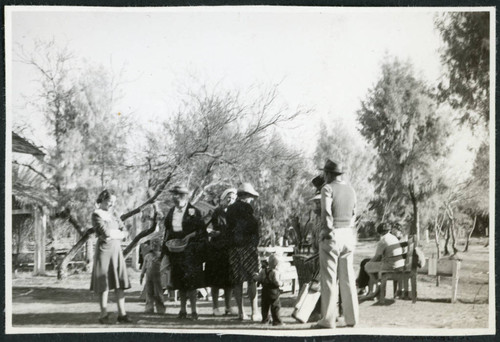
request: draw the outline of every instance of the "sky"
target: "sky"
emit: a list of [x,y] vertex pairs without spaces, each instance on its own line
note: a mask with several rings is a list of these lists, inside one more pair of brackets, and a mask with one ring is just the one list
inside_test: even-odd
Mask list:
[[[147,9],[112,9],[38,8],[15,8],[6,21],[12,25],[5,38],[11,40],[14,51],[20,45],[29,51],[35,39],[46,40],[54,39],[58,46],[67,46],[78,57],[94,64],[101,64],[117,71],[123,68],[122,98],[116,105],[116,110],[154,126],[154,118],[166,118],[178,108],[184,90],[203,84],[246,93],[248,89],[278,87],[280,101],[291,108],[301,107],[314,109],[310,115],[295,122],[292,129],[285,127],[279,130],[285,140],[309,153],[314,149],[320,122],[325,122],[327,126],[343,121],[354,130],[357,111],[369,88],[373,86],[380,75],[380,66],[386,54],[411,61],[419,75],[433,85],[440,77],[441,67],[438,50],[441,42],[433,23],[435,13],[434,9],[394,9],[238,7]],[[42,120],[42,114],[25,106],[26,97],[33,97],[36,87],[34,70],[28,65],[12,60],[11,87],[13,120],[27,120],[34,123]],[[39,144],[44,144],[44,130],[36,130],[32,139]]]

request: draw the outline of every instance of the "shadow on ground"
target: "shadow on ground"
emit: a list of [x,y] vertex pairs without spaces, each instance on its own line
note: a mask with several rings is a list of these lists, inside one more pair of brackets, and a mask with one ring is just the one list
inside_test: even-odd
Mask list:
[[23,287],[14,287],[12,293],[13,302],[20,303],[45,302],[64,304],[88,302],[96,302],[96,296],[91,291],[84,289],[66,289],[47,287],[43,288]]
[[136,313],[128,314],[135,323],[123,325],[116,323],[117,314],[110,314],[112,324],[108,325],[102,325],[98,323],[98,312],[89,312],[85,313],[60,313],[14,314],[12,318],[13,327],[28,326],[46,326],[57,325],[58,327],[83,326],[106,327],[106,326],[140,328],[182,329],[254,329],[258,330],[267,329],[310,329],[311,324],[288,324],[281,326],[264,325],[258,322],[244,321],[240,321],[235,317],[214,317],[210,315],[200,315],[198,321],[186,320],[179,320],[176,315],[164,315],[140,313]]

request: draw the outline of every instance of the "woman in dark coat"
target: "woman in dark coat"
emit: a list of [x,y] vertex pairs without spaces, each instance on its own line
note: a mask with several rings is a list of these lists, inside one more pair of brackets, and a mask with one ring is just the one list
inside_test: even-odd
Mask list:
[[107,190],[103,190],[99,195],[96,202],[100,207],[92,213],[92,223],[97,236],[96,249],[90,287],[91,290],[99,294],[99,300],[101,312],[99,320],[100,324],[110,324],[109,315],[107,312],[108,292],[114,289],[117,299],[118,311],[119,315],[117,319],[118,323],[130,323],[132,322],[125,312],[125,303],[124,290],[131,287],[127,272],[125,261],[121,248],[121,241],[128,236],[128,232],[124,228],[122,221],[113,213],[112,209],[117,198]]
[[232,291],[232,287],[229,276],[229,264],[228,247],[229,247],[227,235],[226,216],[227,208],[235,202],[237,195],[237,189],[231,188],[224,191],[221,196],[221,205],[215,209],[211,220],[213,231],[209,233],[210,240],[208,246],[205,270],[206,284],[211,287],[211,291],[213,303],[213,313],[215,317],[221,314],[218,308],[219,289],[224,288],[225,310],[225,315],[231,315],[231,309],[230,302]]
[[256,283],[252,276],[259,271],[259,261],[257,248],[259,241],[259,229],[258,222],[253,213],[253,208],[251,204],[259,195],[250,183],[243,183],[238,190],[238,200],[228,208],[226,218],[227,222],[228,238],[230,244],[229,253],[229,258],[230,280],[234,285],[233,290],[238,308],[239,319],[243,321],[246,317],[243,308],[242,288],[245,281],[248,283],[248,294],[251,304],[253,321],[260,321],[256,292]]
[[[205,225],[202,219],[202,215],[198,209],[188,203],[188,197],[189,191],[185,186],[177,185],[171,191],[175,206],[171,208],[166,217],[165,222],[165,233],[162,251],[162,256],[167,255],[170,261],[171,267],[171,280],[173,289],[179,290],[181,304],[181,308],[178,318],[183,319],[187,318],[187,309],[186,311],[187,297],[190,301],[192,314],[191,317],[194,320],[198,319],[196,308],[197,290],[199,288],[204,287],[203,262],[202,252],[206,242],[207,236]],[[176,239],[185,239],[189,239],[186,248],[181,252],[170,252],[165,244],[169,240]]]

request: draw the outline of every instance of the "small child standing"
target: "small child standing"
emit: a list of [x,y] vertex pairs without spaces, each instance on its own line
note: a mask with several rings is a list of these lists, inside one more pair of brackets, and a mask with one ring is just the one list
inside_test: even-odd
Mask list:
[[275,255],[271,255],[268,260],[268,266],[261,269],[260,273],[255,275],[255,280],[262,284],[261,308],[262,310],[262,323],[269,323],[269,310],[270,308],[274,325],[283,325],[280,315],[280,287],[282,284],[280,281],[280,275],[277,268],[278,264],[278,260]]
[[161,262],[160,258],[161,252],[161,243],[158,239],[151,242],[151,249],[144,257],[143,267],[141,272],[140,281],[141,285],[143,281],[144,275],[146,275],[145,292],[146,290],[146,303],[145,312],[150,313],[154,313],[154,307],[156,304],[156,312],[160,314],[164,314],[165,310],[163,294],[163,290],[160,278],[160,266]]

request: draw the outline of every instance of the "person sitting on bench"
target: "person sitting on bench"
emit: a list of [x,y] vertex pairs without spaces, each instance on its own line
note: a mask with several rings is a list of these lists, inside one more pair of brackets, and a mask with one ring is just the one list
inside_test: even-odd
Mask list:
[[[395,236],[391,234],[391,228],[389,224],[385,223],[380,223],[377,228],[377,233],[381,236],[376,248],[375,255],[368,261],[364,265],[364,271],[369,275],[369,290],[367,296],[369,298],[376,297],[379,291],[378,273],[383,270],[393,270],[404,266],[404,259],[400,257],[403,253],[403,249],[401,248],[399,239]],[[360,278],[363,270],[361,267],[360,274]]]

